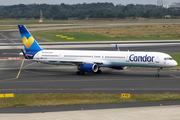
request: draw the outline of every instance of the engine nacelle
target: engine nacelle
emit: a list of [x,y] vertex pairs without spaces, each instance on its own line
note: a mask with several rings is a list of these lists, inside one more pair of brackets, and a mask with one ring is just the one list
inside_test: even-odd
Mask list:
[[85,63],[87,64],[83,64],[78,66],[78,70],[86,72],[97,72],[98,70],[98,65],[93,63]]
[[124,70],[128,67],[124,66],[113,66],[109,68],[119,70]]

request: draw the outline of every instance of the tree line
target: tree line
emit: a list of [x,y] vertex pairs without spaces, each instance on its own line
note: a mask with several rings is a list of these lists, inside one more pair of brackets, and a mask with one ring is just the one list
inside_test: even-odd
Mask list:
[[95,3],[87,4],[85,3],[81,4],[77,4],[71,5],[62,3],[59,5],[39,4],[31,4],[27,5],[23,4],[8,6],[0,6],[0,19],[5,18],[30,18],[39,19],[40,17],[40,10],[42,10],[43,14],[43,18],[47,19],[51,19],[52,18],[55,20],[66,20],[69,18],[81,19],[90,18],[123,18],[130,17],[137,18],[135,17],[150,18],[161,18],[165,16],[166,15],[170,15],[174,17],[178,17],[180,15],[180,11],[177,9],[168,9],[164,8],[154,5],[141,5],[137,4],[137,5],[132,4],[124,5],[115,5],[112,3]]

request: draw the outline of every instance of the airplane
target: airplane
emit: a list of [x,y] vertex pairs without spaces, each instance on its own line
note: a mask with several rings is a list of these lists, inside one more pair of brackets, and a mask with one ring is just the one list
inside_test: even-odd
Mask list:
[[159,77],[159,73],[162,68],[173,67],[177,66],[177,62],[169,55],[165,53],[159,52],[147,52],[139,51],[141,52],[133,51],[120,51],[116,44],[116,51],[98,51],[76,50],[45,50],[41,48],[37,42],[24,25],[18,25],[19,30],[22,40],[24,46],[24,50],[20,50],[23,52],[19,54],[22,55],[27,59],[31,59],[30,60],[42,63],[56,65],[72,65],[77,66],[77,70],[79,70],[75,73],[78,75],[83,75],[87,72],[97,73],[101,73],[101,67],[107,67],[113,69],[119,70],[123,70],[127,68],[127,66],[138,67],[146,67],[157,68],[157,74],[154,76]]

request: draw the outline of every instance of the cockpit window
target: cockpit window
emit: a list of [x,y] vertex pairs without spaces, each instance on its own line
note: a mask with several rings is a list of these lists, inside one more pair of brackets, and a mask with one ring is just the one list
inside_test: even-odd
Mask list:
[[164,60],[173,60],[173,58],[164,58]]

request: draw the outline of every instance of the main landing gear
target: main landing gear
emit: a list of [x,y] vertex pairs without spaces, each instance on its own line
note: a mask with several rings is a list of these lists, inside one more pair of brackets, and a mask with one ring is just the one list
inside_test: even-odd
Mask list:
[[157,68],[157,74],[154,76],[159,77],[160,76],[159,73],[162,68]]
[[102,72],[99,68],[97,72],[93,72],[96,74],[101,74],[101,72]]
[[85,75],[85,72],[83,71],[77,71],[76,74],[79,75]]

